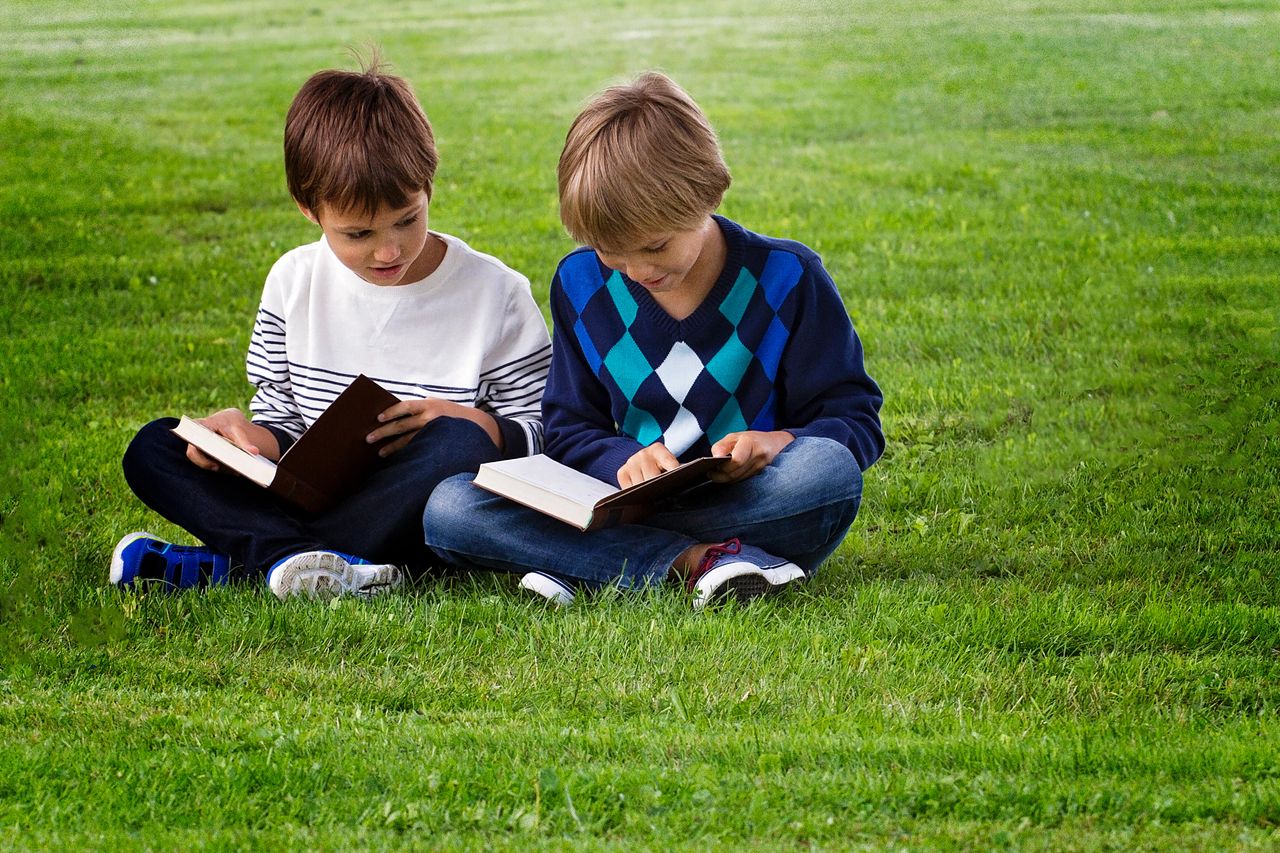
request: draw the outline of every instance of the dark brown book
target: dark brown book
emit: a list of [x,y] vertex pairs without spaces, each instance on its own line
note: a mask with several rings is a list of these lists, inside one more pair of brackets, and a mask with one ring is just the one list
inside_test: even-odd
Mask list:
[[364,375],[359,375],[283,455],[278,463],[248,452],[188,417],[182,417],[174,432],[215,460],[296,506],[313,513],[325,511],[354,490],[379,460],[378,451],[384,442],[369,444],[365,437],[380,425],[377,418],[381,412],[398,402],[398,398]]
[[704,457],[685,463],[677,468],[625,489],[620,489],[539,454],[534,456],[503,460],[481,465],[474,481],[475,485],[586,531],[639,521],[652,512],[659,501],[708,481],[708,473],[723,463],[726,457]]

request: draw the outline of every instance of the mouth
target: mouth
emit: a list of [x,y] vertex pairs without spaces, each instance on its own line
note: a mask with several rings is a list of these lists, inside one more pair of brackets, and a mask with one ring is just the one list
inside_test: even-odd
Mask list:
[[378,267],[378,266],[369,267],[370,272],[376,277],[381,278],[393,278],[399,276],[404,270],[406,265],[402,263],[394,265]]
[[663,275],[657,279],[646,281],[642,281],[636,282],[646,289],[655,289],[662,285],[667,280],[667,276]]

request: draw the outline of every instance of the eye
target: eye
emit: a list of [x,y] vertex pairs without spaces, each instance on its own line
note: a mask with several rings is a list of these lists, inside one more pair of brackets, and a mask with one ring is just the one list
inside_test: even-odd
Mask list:
[[359,230],[361,231],[345,232],[345,236],[351,240],[362,240],[369,236],[371,232],[367,230]]
[[644,252],[652,254],[662,252],[667,246],[667,242],[664,242],[657,245],[648,247],[643,250]]
[[397,226],[402,228],[410,226],[417,222],[419,218],[418,214],[414,214],[404,219],[397,223]]

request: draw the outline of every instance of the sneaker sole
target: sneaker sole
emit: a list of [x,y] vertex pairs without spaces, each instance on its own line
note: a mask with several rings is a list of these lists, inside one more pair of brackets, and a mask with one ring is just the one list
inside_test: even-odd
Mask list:
[[[702,609],[711,605],[733,599],[739,604],[745,604],[761,596],[778,594],[790,584],[804,579],[804,572],[797,566],[789,563],[770,569],[760,569],[756,566],[744,571],[739,568],[742,564],[734,564],[714,569],[705,576],[698,586],[706,585],[702,594],[695,596],[693,604],[694,609]],[[722,580],[717,580],[717,572],[730,575]]]
[[530,595],[546,603],[561,607],[571,605],[574,601],[576,596],[573,590],[555,579],[535,572],[524,574],[518,586]]
[[348,594],[371,598],[385,590],[400,586],[403,578],[398,568],[386,582],[357,587],[357,569],[337,554],[325,552],[307,562],[302,561],[277,567],[271,574],[269,585],[273,593],[282,601],[294,596],[301,596],[313,600],[325,601]]
[[272,574],[269,584],[274,594],[282,601],[294,596],[300,596],[315,600],[329,600],[351,590],[355,580],[352,566],[336,554],[325,554],[306,564],[300,561],[294,564],[280,566]]

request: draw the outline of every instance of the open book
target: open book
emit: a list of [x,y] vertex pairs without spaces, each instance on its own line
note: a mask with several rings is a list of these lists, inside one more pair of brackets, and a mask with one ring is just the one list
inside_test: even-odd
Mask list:
[[349,493],[378,461],[379,444],[368,444],[365,437],[380,425],[376,416],[399,401],[397,397],[364,375],[359,375],[283,455],[278,463],[248,452],[189,417],[183,416],[173,432],[221,464],[269,490],[283,499],[311,512],[321,512]]
[[533,456],[503,460],[481,465],[474,481],[476,485],[586,531],[637,521],[652,511],[656,502],[706,481],[708,472],[722,464],[725,457],[703,457],[689,462],[642,483],[620,489],[539,454]]

